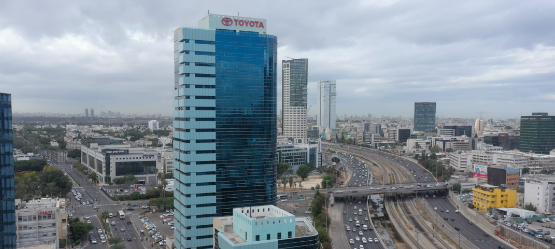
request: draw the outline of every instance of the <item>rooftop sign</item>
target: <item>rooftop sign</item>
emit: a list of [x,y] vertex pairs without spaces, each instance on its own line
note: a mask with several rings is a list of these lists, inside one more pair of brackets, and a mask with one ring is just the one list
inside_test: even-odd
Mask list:
[[248,31],[255,32],[266,33],[266,25],[267,27],[266,19],[252,18],[248,17],[219,15],[214,14],[210,14],[199,21],[199,28],[210,29],[224,29],[231,30]]

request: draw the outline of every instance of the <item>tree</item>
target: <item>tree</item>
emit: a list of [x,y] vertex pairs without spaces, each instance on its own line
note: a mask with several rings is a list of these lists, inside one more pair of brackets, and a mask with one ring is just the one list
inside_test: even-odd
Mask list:
[[420,156],[419,154],[415,154],[414,157],[417,161],[418,160]]
[[29,160],[27,161],[15,161],[14,164],[14,168],[16,172],[25,171],[42,171],[44,167],[44,166],[48,165],[46,160]]
[[148,203],[147,205],[150,206],[155,206],[159,208],[160,209],[163,205],[164,204],[162,199],[160,198],[151,198]]
[[165,174],[164,178],[167,179],[173,179],[174,178],[173,173],[168,173],[166,174]]
[[530,171],[530,169],[528,168],[523,168],[522,171],[523,176],[524,174],[528,174]]
[[336,157],[333,157],[332,160],[332,162],[339,163],[340,163],[340,158]]
[[123,244],[118,244],[110,246],[110,249],[125,249],[125,245]]
[[309,177],[310,171],[313,169],[310,166],[306,165],[301,165],[297,171],[296,170],[296,174],[302,179],[300,180],[304,180]]
[[92,224],[88,223],[78,222],[73,222],[75,223],[71,224],[70,229],[75,239],[81,239],[86,235],[92,230],[94,229],[94,226]]
[[465,189],[461,191],[463,192],[461,193],[469,193],[473,191],[470,189]]
[[68,152],[67,156],[73,158],[80,158],[81,156],[81,150],[79,149],[73,149]]
[[289,177],[288,179],[288,183],[291,190],[293,183],[293,177]]
[[524,209],[531,211],[535,211],[534,212],[537,210],[537,206],[536,208],[531,202],[529,203],[524,205]]
[[441,151],[441,149],[437,144],[435,145],[431,148],[431,150],[432,152],[437,153]]
[[288,181],[286,181],[288,180],[284,177],[281,178],[281,183],[284,187],[284,191],[285,193],[285,189]]
[[449,189],[454,192],[459,192],[461,188],[461,185],[458,183],[453,183],[455,184],[451,185]]
[[330,175],[327,175],[323,177],[321,184],[322,188],[331,188],[335,183],[335,177]]
[[104,211],[104,212],[100,214],[100,218],[103,220],[105,220],[109,218],[109,213],[108,211]]
[[121,243],[122,241],[123,243],[123,238],[121,237],[111,237],[108,239],[108,243],[113,245],[117,245]]
[[316,184],[315,187],[316,190],[319,190],[320,189],[320,185],[318,184]]
[[301,190],[303,186],[302,183],[303,182],[298,182],[299,188]]
[[437,160],[437,155],[435,153],[431,153],[429,157],[429,158],[433,160]]
[[90,174],[89,174],[87,178],[92,180],[94,183],[98,182],[98,175],[94,172]]
[[68,177],[62,171],[58,170],[53,170],[47,171],[41,173],[39,177],[40,183],[40,189],[43,195],[49,194],[51,197],[54,193],[56,194],[60,194],[60,196],[65,196],[71,191],[72,187],[72,183]]
[[126,180],[125,183],[134,183],[136,182],[136,178],[135,175],[129,174],[128,174],[124,176],[125,180]]
[[117,178],[113,180],[114,184],[122,186],[120,185],[122,185],[126,183],[126,181],[125,177],[120,177],[122,178]]
[[278,163],[277,166],[277,177],[280,177],[290,169],[290,165],[286,163]]

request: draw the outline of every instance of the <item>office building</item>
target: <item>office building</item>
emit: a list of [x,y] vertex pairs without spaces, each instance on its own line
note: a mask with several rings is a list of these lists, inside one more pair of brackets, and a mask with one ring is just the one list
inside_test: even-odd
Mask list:
[[282,126],[283,135],[289,138],[291,138],[294,143],[307,143],[307,85],[308,63],[308,59],[294,59],[290,60],[282,60],[282,101],[283,119]]
[[292,214],[272,205],[267,205],[263,206],[258,206],[238,208],[233,209],[233,216],[222,217],[214,218],[214,233],[213,237],[215,242],[214,249],[226,249],[236,248],[253,249],[257,248],[272,249],[302,248],[307,249],[317,249],[319,242],[318,233],[311,223],[304,217],[296,217]]
[[[364,132],[370,132],[374,134],[379,134],[377,135],[383,136],[383,131],[380,124],[364,123]],[[409,132],[410,134],[410,131]]]
[[91,118],[94,118],[94,110],[92,107],[90,110],[90,114]]
[[336,80],[329,80],[327,81],[320,81],[317,83],[318,91],[318,104],[317,125],[322,127],[325,131],[326,129],[335,130],[336,128]]
[[481,119],[476,119],[474,129],[475,127],[475,130],[476,134],[480,135],[483,134],[485,126],[485,120],[484,120],[480,118]]
[[88,108],[85,108],[85,117],[88,118],[89,116],[89,112]]
[[151,131],[154,130],[160,129],[159,128],[159,123],[155,120],[151,120],[148,122],[148,126]]
[[16,248],[15,209],[14,169],[13,148],[12,108],[11,101],[11,94],[0,93],[0,169],[1,167],[0,176],[0,248],[7,249],[11,249]]
[[445,125],[444,124],[443,129],[453,130],[453,136],[462,136],[464,135],[468,137],[472,137],[472,126],[460,125]]
[[16,214],[17,218],[17,247],[22,248],[40,245],[44,248],[63,248],[59,243],[60,239],[67,239],[68,229],[68,215],[66,211],[66,203],[65,199],[60,199],[43,198],[39,199],[35,199],[22,203],[20,199],[16,200],[17,206]]
[[410,139],[411,134],[411,130],[407,128],[407,129],[400,128],[399,130],[398,128],[398,133],[397,137],[399,142],[404,143],[406,143],[408,139]]
[[174,245],[178,248],[213,248],[213,218],[232,215],[234,208],[249,206],[272,205],[276,203],[276,189],[277,89],[277,37],[266,33],[267,24],[265,19],[210,14],[199,21],[199,28],[177,28],[174,33],[175,102],[173,143],[174,147],[176,227]]
[[415,102],[414,111],[414,131],[422,131],[426,132],[433,131],[436,127],[436,102]]
[[530,116],[521,116],[520,125],[521,125],[520,132],[520,151],[527,152],[531,152],[539,154],[549,154],[551,150],[555,149],[555,116],[544,113],[534,113]]
[[286,144],[279,144],[277,147],[277,155],[279,163],[286,163],[292,166],[293,173],[301,166],[305,164],[311,163],[315,169],[317,166],[317,152],[318,144],[302,144],[298,145]]
[[505,187],[511,189],[515,189],[519,187],[520,173],[520,169],[510,169],[506,166],[494,167],[487,167],[487,183],[494,186]]
[[540,214],[547,213],[551,213],[555,212],[555,179],[552,177],[547,177],[543,178],[536,179],[530,178],[526,178],[524,181],[524,203],[527,204],[531,203],[537,208],[536,212]]
[[517,190],[511,190],[504,188],[487,184],[482,184],[476,186],[472,188],[473,192],[473,202],[475,209],[483,213],[487,213],[489,208],[507,208],[516,207],[516,196]]

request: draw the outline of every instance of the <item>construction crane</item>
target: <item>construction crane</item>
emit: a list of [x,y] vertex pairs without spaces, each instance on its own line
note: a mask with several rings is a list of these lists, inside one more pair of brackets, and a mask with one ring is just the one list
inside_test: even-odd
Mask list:
[[477,113],[480,113],[480,119],[482,119],[482,115],[483,113],[487,113],[488,112],[484,112],[481,111]]
[[307,116],[312,106],[311,104],[307,110]]

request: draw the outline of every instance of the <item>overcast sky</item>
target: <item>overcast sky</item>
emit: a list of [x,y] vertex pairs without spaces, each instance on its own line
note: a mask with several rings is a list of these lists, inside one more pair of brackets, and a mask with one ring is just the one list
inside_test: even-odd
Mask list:
[[[484,117],[499,118],[513,118],[536,111],[555,112],[555,1],[524,1],[518,0],[480,1],[369,1],[297,1],[98,1],[46,1],[2,0],[0,4],[0,92],[12,93],[13,110],[17,112],[47,112],[82,113],[85,108],[94,108],[96,113],[109,110],[127,113],[172,115],[173,65],[173,31],[178,27],[194,27],[207,13],[237,15],[267,19],[267,32],[278,37],[278,63],[286,57],[309,58],[309,104],[314,106],[309,114],[315,115],[317,80],[337,80],[337,115],[412,116],[415,101],[436,101],[438,116],[476,118],[478,110],[488,112]],[[278,78],[278,90],[281,99],[281,74]]]

